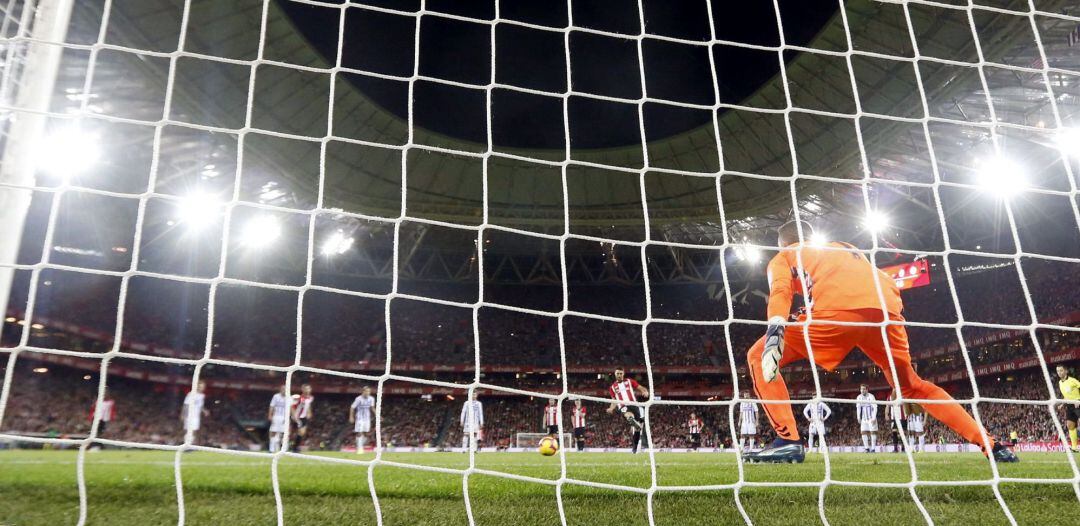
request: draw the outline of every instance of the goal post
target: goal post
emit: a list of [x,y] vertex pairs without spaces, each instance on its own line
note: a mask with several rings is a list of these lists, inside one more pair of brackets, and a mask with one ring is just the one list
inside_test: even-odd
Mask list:
[[3,25],[8,30],[6,46],[2,49],[5,64],[0,79],[0,104],[13,106],[2,110],[18,112],[16,119],[3,119],[3,151],[0,157],[0,330],[5,322],[7,308],[27,214],[32,200],[36,166],[47,121],[47,113],[54,91],[54,87],[72,12],[74,0],[26,0],[19,2],[9,2],[8,6],[18,6],[22,9],[5,11]]

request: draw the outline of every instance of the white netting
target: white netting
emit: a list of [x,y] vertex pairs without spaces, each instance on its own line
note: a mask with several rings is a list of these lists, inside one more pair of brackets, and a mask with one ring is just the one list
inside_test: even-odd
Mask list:
[[[83,193],[139,201],[130,268],[121,271],[94,270],[50,262],[60,199],[53,200],[44,234],[40,263],[14,264],[18,244],[0,262],[5,277],[16,270],[31,272],[28,300],[23,314],[27,328],[34,322],[39,282],[43,270],[60,270],[121,278],[114,345],[105,355],[30,345],[30,330],[23,331],[18,346],[4,350],[8,364],[0,397],[0,424],[15,375],[19,353],[32,352],[101,360],[98,402],[103,400],[110,362],[120,358],[195,366],[191,385],[196,385],[205,365],[234,365],[236,363],[211,357],[216,294],[222,284],[298,292],[296,360],[289,366],[244,364],[247,367],[283,373],[290,387],[294,374],[305,371],[376,382],[376,415],[382,414],[383,390],[388,380],[459,389],[462,386],[448,381],[425,380],[391,373],[390,299],[407,299],[471,309],[476,369],[468,390],[489,389],[563,402],[571,397],[563,322],[568,315],[640,326],[646,373],[642,384],[656,393],[647,328],[654,322],[724,326],[731,371],[736,372],[735,355],[744,349],[731,349],[730,329],[734,323],[758,324],[764,330],[764,321],[735,318],[731,294],[726,295],[727,319],[708,323],[655,317],[648,271],[641,273],[645,291],[645,317],[639,320],[570,311],[566,242],[578,239],[640,249],[642,263],[648,260],[647,249],[656,246],[696,250],[704,245],[653,239],[646,188],[647,173],[714,178],[716,187],[716,213],[723,227],[723,240],[703,246],[722,251],[752,245],[729,235],[720,174],[789,183],[791,203],[797,219],[801,214],[796,184],[801,181],[860,186],[866,211],[873,210],[868,189],[873,183],[886,183],[907,189],[923,189],[932,192],[934,209],[943,232],[944,251],[882,249],[873,235],[873,248],[863,251],[873,261],[881,250],[910,255],[976,255],[1015,263],[1032,323],[1027,326],[964,321],[950,265],[945,265],[957,323],[907,323],[913,326],[953,329],[960,341],[974,397],[961,401],[974,409],[976,420],[979,402],[1017,403],[1017,400],[982,397],[964,344],[963,327],[1026,330],[1034,344],[1040,367],[1047,374],[1047,363],[1036,330],[1076,331],[1075,327],[1041,322],[1028,290],[1021,258],[1080,263],[1070,258],[1024,252],[1011,204],[1004,202],[1015,253],[993,253],[951,248],[940,192],[943,187],[974,190],[975,185],[942,180],[930,130],[932,124],[962,124],[989,133],[994,151],[1001,154],[1000,129],[1042,132],[1043,127],[999,121],[987,80],[987,68],[1019,75],[1041,76],[1052,121],[1045,126],[1057,130],[1067,125],[1058,107],[1061,98],[1051,90],[1051,75],[1070,75],[1076,72],[1051,66],[1044,47],[1039,21],[1050,19],[1080,24],[1080,16],[1040,10],[1033,0],[1019,11],[970,3],[963,7],[926,1],[894,2],[902,13],[909,33],[911,57],[855,49],[843,1],[840,10],[846,37],[839,51],[787,45],[779,1],[773,2],[780,44],[776,47],[718,39],[714,19],[716,6],[706,1],[710,36],[707,42],[646,33],[630,34],[574,26],[572,0],[567,0],[568,27],[556,28],[501,17],[500,4],[495,4],[493,18],[479,20],[427,9],[422,0],[416,12],[351,3],[341,5],[312,0],[288,0],[338,11],[336,63],[328,68],[301,66],[265,57],[270,0],[263,0],[259,16],[258,46],[254,59],[218,57],[186,50],[191,1],[183,2],[177,49],[174,51],[135,49],[107,40],[111,24],[111,0],[105,0],[96,41],[86,43],[57,42],[46,29],[72,5],[62,0],[8,1],[0,31],[5,52],[0,111],[6,115],[5,160],[29,154],[12,149],[35,140],[43,125],[30,130],[11,124],[10,115],[29,121],[46,117],[74,122],[106,121],[154,128],[153,159],[148,190],[137,194],[88,188],[65,183],[59,186],[42,186],[6,169],[0,189],[11,195],[24,190],[60,196],[75,189]],[[139,270],[141,239],[148,200],[178,201],[179,197],[156,189],[163,130],[167,125],[209,132],[236,133],[238,146],[237,171],[244,165],[244,141],[251,133],[308,141],[320,145],[318,203],[309,211],[243,201],[237,176],[231,196],[222,206],[225,213],[221,257],[215,278],[194,278]],[[378,217],[340,211],[328,206],[324,190],[327,145],[333,139],[336,76],[356,71],[342,66],[346,13],[351,8],[412,18],[415,23],[411,76],[396,76],[363,70],[363,74],[408,83],[407,135],[402,145],[377,144],[359,138],[344,141],[401,151],[401,208],[395,218]],[[787,148],[791,152],[791,175],[778,176],[724,169],[724,155],[719,154],[720,170],[715,174],[656,166],[650,163],[650,148],[642,147],[643,167],[632,168],[588,160],[575,160],[571,152],[570,96],[636,105],[638,131],[644,144],[646,136],[646,103],[712,112],[716,152],[723,152],[718,113],[722,109],[766,113],[783,117]],[[480,247],[487,231],[504,231],[560,243],[562,309],[555,313],[486,301],[482,278],[477,300],[471,304],[400,292],[399,250],[402,224],[406,221],[473,232]],[[544,234],[489,222],[488,160],[497,159],[523,160],[560,170],[564,225],[571,224],[567,169],[586,166],[639,177],[645,241],[630,241],[570,233]],[[496,81],[497,52],[490,53],[490,78],[486,84],[475,85],[421,74],[421,20],[429,17],[488,25],[491,49],[496,49],[495,27],[503,24],[562,35],[565,57],[566,92],[554,93]],[[719,44],[777,54],[785,99],[782,109],[767,109],[722,102],[713,53],[708,52],[714,104],[691,104],[648,95],[643,44],[648,39],[701,48]],[[50,112],[48,102],[26,97],[26,87],[51,86],[50,73],[34,70],[37,64],[28,62],[46,51],[62,49],[86,54],[86,76],[81,93],[91,94],[95,85],[95,63],[101,52],[126,51],[168,61],[168,76],[157,80],[165,84],[162,119],[147,121],[92,112],[88,96],[81,100],[79,110],[71,113]],[[386,370],[380,376],[320,369],[301,364],[302,306],[306,292],[317,291],[386,300]],[[147,355],[123,349],[124,312],[130,279],[141,276],[210,286],[205,354],[200,360]],[[490,307],[558,319],[562,393],[554,395],[519,388],[519,391],[481,382],[479,308]],[[384,459],[382,428],[375,426],[376,457],[371,461],[333,460],[368,466],[368,483],[377,516],[382,524],[374,469],[381,464],[462,475],[462,489],[469,522],[475,522],[469,496],[469,476],[481,474],[555,486],[561,523],[568,522],[563,508],[563,486],[571,484],[647,495],[648,523],[655,524],[653,497],[658,491],[734,490],[735,501],[744,520],[751,523],[740,497],[740,489],[751,487],[819,487],[818,508],[821,522],[828,523],[825,503],[826,490],[831,486],[864,486],[906,488],[927,523],[932,521],[916,490],[921,486],[957,484],[955,482],[921,481],[911,452],[907,454],[912,480],[903,483],[864,483],[833,479],[828,450],[825,450],[825,480],[811,483],[748,482],[739,456],[737,483],[673,488],[657,484],[657,460],[651,447],[648,451],[651,484],[646,489],[568,478],[565,448],[560,453],[561,476],[553,481],[477,468],[475,451],[469,451],[469,468],[463,470],[402,464]],[[362,220],[392,221],[394,233],[392,283],[388,294],[361,293],[312,283],[312,266],[316,251],[316,217],[331,212]],[[227,276],[226,263],[230,259],[230,222],[237,206],[308,216],[306,281],[302,285],[275,285]],[[482,161],[483,214],[477,226],[410,216],[405,197],[410,151],[438,152]],[[316,137],[260,129],[253,125],[253,107],[259,66],[330,75],[327,105],[327,133]],[[178,62],[181,58],[198,58],[250,69],[243,126],[231,128],[181,122],[171,115]],[[419,81],[483,91],[488,111],[486,148],[481,153],[416,142],[414,120],[415,85]],[[492,143],[492,92],[497,89],[561,98],[564,161],[530,158],[527,154],[499,152]],[[635,42],[642,97],[635,100],[575,91],[572,80],[571,34],[577,32]],[[810,115],[854,121],[862,171],[860,179],[800,173],[792,115]],[[872,172],[859,121],[869,118],[920,126],[927,145],[933,177],[931,182],[882,179]],[[911,63],[920,94],[922,118],[865,112],[861,104],[852,58],[869,57]],[[801,52],[843,59],[847,70],[855,106],[853,113],[799,107],[793,101],[785,52]],[[970,122],[932,115],[919,65],[932,64],[973,70],[978,75],[988,113],[988,122]],[[913,6],[929,6],[965,17],[973,35],[978,62],[954,61],[921,54],[911,11]],[[989,62],[983,55],[984,31],[976,27],[976,16],[990,13],[1026,18],[1034,35],[1036,61],[1027,66]],[[184,495],[181,473],[184,450],[220,450],[186,443],[177,447],[97,438],[100,415],[94,419],[88,437],[73,439],[3,436],[1,438],[79,446],[78,471],[81,525],[86,520],[85,452],[94,443],[175,451],[175,475],[180,522],[184,522]],[[1012,479],[1001,475],[991,462],[993,478],[965,483],[989,486],[1011,523],[1017,523],[999,489],[1003,482],[1071,482],[1080,497],[1080,471],[1069,456],[1072,479]],[[1076,208],[1079,195],[1070,162],[1063,163],[1068,174],[1068,189],[1029,188],[1028,193],[1069,199],[1073,217],[1059,218],[1062,230],[1080,226],[1080,211]],[[738,375],[733,373],[735,395],[730,401],[651,400],[637,405],[701,405],[726,407],[734,414],[742,398]],[[278,523],[284,522],[277,461],[292,453],[280,452],[273,455],[272,477]],[[1023,402],[1046,407],[1061,440],[1066,436],[1053,405],[1060,402],[1056,394],[1052,400]],[[816,370],[812,369],[815,399],[846,404],[849,400],[828,396]],[[637,16],[640,29],[646,27],[643,0],[637,0]],[[573,395],[594,402],[607,402],[603,397]],[[484,249],[476,252],[477,266],[483,268]],[[727,266],[720,266],[726,289],[729,279]],[[1045,375],[1047,389],[1055,393],[1054,382]],[[731,434],[736,435],[735,419],[731,419]],[[932,400],[917,400],[920,403],[940,403]],[[911,401],[879,402],[884,405]]]

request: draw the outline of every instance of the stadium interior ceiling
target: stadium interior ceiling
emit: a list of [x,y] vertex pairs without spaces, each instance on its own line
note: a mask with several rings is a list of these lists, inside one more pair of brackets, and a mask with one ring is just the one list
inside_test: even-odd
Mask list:
[[[237,193],[232,225],[266,211],[284,219],[293,240],[276,249],[277,264],[304,271],[309,216],[292,212],[326,208],[315,220],[316,239],[337,231],[356,239],[354,257],[323,263],[346,275],[386,276],[395,235],[393,220],[407,210],[400,237],[403,276],[439,280],[474,280],[477,245],[484,243],[491,268],[512,266],[516,277],[541,281],[558,274],[560,240],[487,229],[481,236],[445,225],[482,225],[486,195],[488,223],[543,234],[584,236],[564,242],[567,265],[585,269],[570,278],[634,281],[634,273],[609,264],[641,259],[636,243],[647,240],[703,247],[651,246],[664,275],[686,280],[740,254],[734,245],[725,253],[707,248],[727,242],[772,245],[769,229],[791,217],[793,197],[801,215],[834,237],[869,249],[872,234],[863,221],[869,207],[894,218],[881,246],[909,251],[943,251],[946,227],[951,248],[1011,254],[1015,249],[1004,204],[975,189],[984,163],[996,161],[994,145],[1025,171],[1032,190],[1011,206],[1025,252],[1075,257],[1080,235],[1075,229],[1054,227],[1054,218],[1076,216],[1069,175],[1053,132],[1058,125],[1076,127],[1080,118],[1080,55],[1066,40],[1072,28],[1066,20],[1035,16],[1050,73],[1042,77],[1040,54],[1027,16],[977,9],[971,25],[963,11],[912,3],[910,34],[900,5],[863,0],[847,1],[844,17],[837,9],[801,47],[782,52],[792,105],[788,112],[774,27],[755,49],[725,44],[680,45],[710,37],[665,23],[665,11],[649,8],[642,48],[646,67],[672,61],[678,64],[668,75],[707,73],[729,60],[763,62],[760,85],[737,100],[726,100],[721,70],[720,102],[711,93],[669,104],[662,85],[643,75],[648,93],[640,126],[635,104],[643,92],[582,93],[590,75],[587,42],[576,49],[585,66],[563,67],[561,88],[547,96],[544,88],[503,84],[501,68],[515,61],[497,57],[490,73],[488,47],[461,57],[461,71],[480,69],[497,81],[486,112],[483,83],[432,70],[421,61],[411,89],[411,71],[371,71],[360,56],[365,43],[352,30],[381,21],[403,27],[404,57],[409,58],[413,38],[423,46],[452,46],[423,24],[466,24],[487,31],[484,16],[430,2],[417,36],[410,1],[345,8],[339,74],[328,74],[338,57],[310,41],[312,20],[340,22],[335,2],[283,0],[222,2],[191,1],[187,31],[180,35],[181,4],[165,0],[112,1],[104,49],[65,49],[51,110],[60,114],[83,107],[95,117],[81,120],[82,130],[99,139],[103,160],[72,183],[93,191],[68,193],[62,201],[56,244],[73,249],[53,259],[117,270],[128,268],[138,201],[115,196],[155,192],[146,207],[140,257],[161,262],[159,270],[201,275],[216,273],[217,237],[209,234],[180,250],[177,211],[194,192],[227,203]],[[569,72],[576,89],[567,99],[570,145],[526,149],[499,116],[502,99],[506,107],[530,124],[542,117],[521,115],[521,106],[544,112],[563,140],[561,92]],[[67,41],[88,46],[99,38],[103,1],[77,2]],[[578,148],[603,131],[579,123],[594,113],[600,126],[645,130],[648,171],[639,133],[635,144]],[[36,194],[22,254],[23,263],[37,261],[52,194]],[[491,145],[461,138],[446,128],[447,113],[460,120],[489,118]],[[502,22],[491,40],[501,52],[518,30],[563,39],[563,33]],[[571,32],[567,39],[604,38],[635,48],[620,29],[599,26]],[[1048,1],[1039,9],[1076,14],[1069,1]],[[174,260],[192,244],[206,244],[178,270]],[[980,79],[974,26],[985,61],[1007,66],[986,66]],[[180,37],[191,56],[169,59]],[[169,124],[155,130],[165,107],[169,88]],[[655,122],[702,123],[681,131]],[[230,60],[253,60],[261,55],[265,62],[253,68]],[[519,17],[525,24],[549,24],[527,13]],[[69,119],[51,119],[54,131],[70,126]],[[844,56],[849,33],[853,49],[870,53]],[[225,223],[219,216],[205,232],[219,232]],[[912,34],[923,60],[913,63]],[[991,134],[991,109],[1001,125]],[[403,116],[393,97],[412,109]],[[438,107],[422,102],[432,92]],[[39,185],[59,184],[42,176]],[[95,56],[91,83],[87,66]]]

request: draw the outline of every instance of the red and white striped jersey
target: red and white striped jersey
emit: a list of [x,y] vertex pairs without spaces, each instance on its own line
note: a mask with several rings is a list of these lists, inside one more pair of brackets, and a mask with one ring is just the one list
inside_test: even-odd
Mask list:
[[572,410],[572,420],[573,428],[585,428],[586,409],[585,405],[580,407],[574,407]]
[[296,414],[296,418],[310,418],[311,414],[311,409],[314,398],[313,396],[300,395],[294,402]]
[[697,434],[701,433],[702,427],[702,422],[700,418],[695,417],[688,420],[687,424],[689,428],[689,432],[692,434]]
[[115,407],[115,402],[111,399],[104,399],[99,407],[96,400],[92,406],[89,419],[93,420],[95,412],[99,415],[101,421],[106,422],[112,421],[115,417],[116,412]]
[[554,426],[558,424],[559,405],[553,405],[545,405],[544,412],[544,426]]
[[640,385],[633,379],[626,378],[620,382],[614,382],[609,389],[609,391],[613,399],[617,401],[623,401],[636,402],[636,390]]

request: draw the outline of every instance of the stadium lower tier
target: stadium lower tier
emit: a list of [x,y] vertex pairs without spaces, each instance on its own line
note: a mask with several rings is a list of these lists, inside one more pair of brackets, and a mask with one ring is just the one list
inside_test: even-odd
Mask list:
[[[98,391],[97,376],[78,369],[21,360],[15,369],[0,429],[6,435],[82,438],[89,432]],[[375,423],[380,427],[382,445],[398,447],[460,447],[462,434],[460,417],[465,390],[426,394],[419,384],[394,380],[383,383],[384,391],[397,393],[383,396]],[[105,398],[113,401],[115,410],[96,435],[103,439],[149,444],[177,444],[183,442],[182,405],[188,386],[109,376]],[[1040,371],[1036,370],[979,379],[980,397],[1016,400],[1012,403],[977,403],[978,416],[992,435],[1027,442],[1058,442],[1060,437],[1051,412],[1063,418],[1063,411],[1039,402],[1049,399],[1046,380]],[[225,448],[252,449],[265,448],[268,428],[267,413],[272,392],[222,387],[207,390],[206,411],[194,440],[199,444]],[[703,447],[732,447],[733,431],[742,432],[737,410],[722,399],[712,399],[717,405],[688,405],[666,398],[648,408],[651,437],[655,447],[674,448],[691,446],[687,423],[692,411],[704,422],[699,444]],[[485,390],[481,397],[484,415],[482,447],[507,447],[513,445],[516,433],[546,431],[542,415],[546,399]],[[316,398],[303,448],[314,450],[341,450],[355,445],[354,426],[348,422],[352,400],[366,382],[356,382],[350,392],[325,392],[313,381]],[[605,413],[609,403],[587,399],[582,403],[587,410],[585,440],[587,447],[603,448],[630,447],[631,432],[621,415]],[[829,445],[857,446],[860,442],[860,426],[856,420],[853,396],[826,394],[851,400],[830,402],[833,414],[825,426]],[[931,444],[955,444],[962,441],[940,423],[928,418],[925,441]],[[882,445],[891,441],[890,408],[880,405],[878,440]],[[971,398],[970,381],[945,385],[955,398]],[[772,436],[763,414],[756,424],[758,444]],[[571,402],[562,406],[564,432],[571,432]],[[374,434],[366,441],[370,445],[375,441]]]

